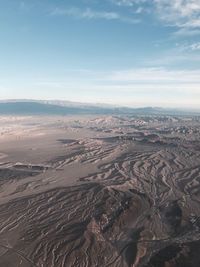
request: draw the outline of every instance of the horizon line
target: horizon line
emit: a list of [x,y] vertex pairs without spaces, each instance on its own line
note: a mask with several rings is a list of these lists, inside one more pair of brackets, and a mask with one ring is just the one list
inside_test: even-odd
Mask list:
[[76,101],[64,99],[49,99],[43,98],[45,99],[38,98],[40,99],[32,98],[7,98],[3,99],[0,99],[0,103],[5,102],[46,102],[44,101],[49,102],[68,102],[72,104],[77,104],[90,106],[94,105],[95,106],[106,106],[112,108],[122,108],[141,109],[149,108],[160,109],[178,110],[185,111],[183,110],[190,111],[196,111],[200,112],[200,108],[184,107],[180,107],[176,106],[172,107],[166,106],[148,105],[144,105],[134,106],[134,104],[130,105],[131,104],[114,104],[103,102],[88,102]]

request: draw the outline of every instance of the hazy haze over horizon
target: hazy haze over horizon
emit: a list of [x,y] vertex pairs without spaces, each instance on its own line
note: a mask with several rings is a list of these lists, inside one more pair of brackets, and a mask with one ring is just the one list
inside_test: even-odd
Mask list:
[[176,0],[172,1],[162,0],[104,0],[100,1],[94,0],[78,0],[60,1],[46,0],[42,1],[34,0],[27,0],[21,1],[12,0],[0,2],[0,16],[1,20],[0,31],[1,36],[0,51],[0,99],[44,99],[51,100],[56,99],[92,103],[104,103],[135,107],[148,106],[194,108],[198,108],[200,104],[200,0]]

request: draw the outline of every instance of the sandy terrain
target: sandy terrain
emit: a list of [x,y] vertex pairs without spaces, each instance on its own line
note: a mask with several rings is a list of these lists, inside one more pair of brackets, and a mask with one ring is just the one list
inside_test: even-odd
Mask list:
[[0,117],[0,267],[108,267],[200,267],[200,262],[200,117],[133,116],[31,117],[5,117]]

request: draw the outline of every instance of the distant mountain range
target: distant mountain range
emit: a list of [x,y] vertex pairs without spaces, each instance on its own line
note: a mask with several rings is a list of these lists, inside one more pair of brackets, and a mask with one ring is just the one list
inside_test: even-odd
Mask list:
[[107,115],[105,114],[114,115],[118,114],[151,115],[178,115],[192,113],[180,110],[149,107],[139,108],[119,107],[115,107],[110,105],[90,104],[79,103],[67,101],[51,100],[52,101],[46,100],[0,100],[0,115],[69,115],[94,114],[98,114]]

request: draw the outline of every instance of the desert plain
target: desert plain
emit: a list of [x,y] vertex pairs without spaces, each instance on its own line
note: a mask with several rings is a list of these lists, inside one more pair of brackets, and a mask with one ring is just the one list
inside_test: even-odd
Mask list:
[[200,267],[200,116],[137,115],[99,116],[12,116],[0,116],[0,267],[164,267]]

